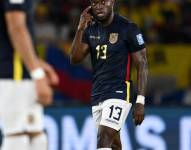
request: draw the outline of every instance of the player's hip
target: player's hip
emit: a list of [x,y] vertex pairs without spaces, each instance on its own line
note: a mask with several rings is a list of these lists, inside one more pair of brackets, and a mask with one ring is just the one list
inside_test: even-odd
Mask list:
[[112,86],[106,86],[107,88],[92,89],[92,95],[91,97],[92,105],[96,105],[100,102],[102,102],[108,99],[119,99],[124,100],[128,102],[132,101],[131,100],[131,99],[133,92],[132,83],[130,82],[128,82],[125,84],[120,85],[120,84]]
[[98,105],[99,103],[103,103],[105,101],[109,99],[118,99],[120,101],[125,101],[130,102],[125,98],[127,97],[126,94],[123,94],[119,93],[121,94],[115,93],[109,92],[111,93],[104,94],[93,96],[92,95],[91,100],[92,106]]
[[34,81],[30,79],[25,79],[18,81],[12,79],[6,78],[0,78],[0,88],[2,88],[0,91],[1,93],[1,90],[4,90],[4,88],[9,88],[16,89],[20,88],[33,87],[34,85]]
[[124,124],[125,121],[132,105],[132,104],[127,102],[123,100],[117,99],[108,99],[103,102],[100,102],[99,104],[92,107],[92,112],[93,118],[95,122],[97,127],[100,125],[103,125],[114,129],[118,131],[119,131]]
[[10,109],[13,107],[17,107],[22,106],[24,107],[29,105],[37,100],[37,97],[35,85],[33,81],[32,80],[28,80],[16,81],[7,79],[5,80],[0,79],[0,107],[3,109],[7,107]]
[[16,81],[8,79],[4,80],[0,79],[0,117],[4,125],[4,126],[3,130],[4,134],[13,133],[18,133],[24,131],[25,129],[28,131],[38,131],[42,130],[42,117],[43,109],[41,105],[37,102],[37,95],[35,85],[33,81],[32,80],[28,80]]

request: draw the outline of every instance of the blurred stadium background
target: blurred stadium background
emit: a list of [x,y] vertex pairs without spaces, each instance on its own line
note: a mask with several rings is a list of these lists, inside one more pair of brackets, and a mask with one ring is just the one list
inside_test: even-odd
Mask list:
[[[191,150],[191,53],[191,0],[117,0],[116,10],[121,14],[131,19],[140,26],[143,32],[147,43],[149,66],[149,83],[147,95],[147,104],[146,119],[141,127],[134,128],[130,115],[125,127],[122,131],[124,150]],[[91,81],[91,65],[88,58],[80,65],[74,66],[70,64],[69,60],[70,46],[78,24],[80,14],[85,7],[90,3],[86,0],[39,0],[36,6],[35,19],[35,27],[37,42],[37,47],[39,54],[51,64],[53,65],[59,76],[60,80],[59,84],[55,89],[54,105],[46,110],[45,126],[49,135],[49,150],[96,150],[96,134],[91,115],[90,101]],[[136,80],[135,72],[133,69],[133,80]]]

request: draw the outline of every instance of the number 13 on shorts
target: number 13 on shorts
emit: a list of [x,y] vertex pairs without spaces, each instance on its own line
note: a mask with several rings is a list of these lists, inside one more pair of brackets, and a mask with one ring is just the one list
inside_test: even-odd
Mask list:
[[118,99],[108,99],[110,100],[106,100],[103,104],[103,107],[101,120],[100,125],[108,126],[109,127],[114,129],[118,131],[121,129],[124,124],[130,110],[132,105],[131,103],[127,103],[126,101]]
[[123,109],[120,107],[113,105],[109,108],[111,109],[110,113],[109,118],[111,118],[117,121],[119,121],[121,117],[122,111]]

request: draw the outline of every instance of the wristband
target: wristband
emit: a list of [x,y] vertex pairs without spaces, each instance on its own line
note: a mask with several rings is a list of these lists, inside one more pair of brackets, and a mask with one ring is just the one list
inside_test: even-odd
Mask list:
[[45,77],[45,73],[43,69],[42,68],[38,68],[33,70],[30,72],[30,75],[33,80],[37,80],[41,79]]
[[143,105],[145,104],[145,96],[139,95],[137,97],[136,103],[139,103]]

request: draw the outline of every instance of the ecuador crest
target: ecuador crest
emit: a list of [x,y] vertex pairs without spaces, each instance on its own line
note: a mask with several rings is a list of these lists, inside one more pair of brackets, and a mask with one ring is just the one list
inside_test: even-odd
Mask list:
[[118,40],[118,35],[120,34],[116,33],[110,33],[109,40],[109,41],[111,44],[115,44]]

